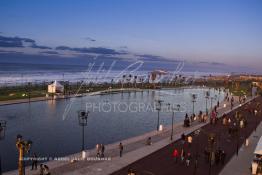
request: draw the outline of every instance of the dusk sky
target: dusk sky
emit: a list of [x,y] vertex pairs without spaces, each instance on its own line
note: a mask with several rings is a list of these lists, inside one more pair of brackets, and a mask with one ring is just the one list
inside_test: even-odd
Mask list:
[[[118,52],[125,57],[125,53],[133,54],[131,56],[142,54],[160,56],[169,59],[178,59],[202,62],[215,62],[243,66],[249,66],[257,69],[262,67],[262,0],[163,0],[70,0],[45,0],[41,1],[33,0],[0,0],[0,18],[1,24],[0,29],[2,40],[0,38],[0,50],[5,51],[19,51],[31,53],[35,49],[43,49],[51,54],[61,51],[77,52],[82,48],[93,48],[84,52],[89,54],[94,51],[95,54],[103,48],[103,53],[108,51],[113,52]],[[38,47],[31,47],[27,48],[8,45],[6,42],[13,42],[11,37],[15,37],[33,39],[35,42],[22,41]],[[54,49],[59,46],[66,46],[70,48]],[[45,46],[48,48],[41,48],[37,46]]]

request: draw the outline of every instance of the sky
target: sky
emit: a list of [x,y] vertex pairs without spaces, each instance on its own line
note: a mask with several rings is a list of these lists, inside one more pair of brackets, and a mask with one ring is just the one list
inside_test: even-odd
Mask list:
[[[76,0],[44,0],[42,1],[30,0],[23,1],[19,0],[0,0],[0,37],[0,51],[5,52],[11,52],[35,54],[58,54],[65,57],[76,56],[76,54],[103,55],[109,55],[126,59],[131,59],[134,57],[149,57],[161,59],[176,60],[185,60],[195,62],[215,62],[238,66],[247,66],[251,68],[258,69],[262,68],[262,0]],[[22,47],[6,44],[15,41],[15,37],[24,43]],[[24,39],[32,39],[33,41],[29,41]]]

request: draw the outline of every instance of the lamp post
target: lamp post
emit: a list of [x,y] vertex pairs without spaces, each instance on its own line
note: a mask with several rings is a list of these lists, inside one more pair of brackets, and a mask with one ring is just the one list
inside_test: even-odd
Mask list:
[[236,154],[238,157],[239,149],[239,132],[240,128],[239,125],[240,123],[239,118],[239,114],[237,113],[235,114],[237,115],[236,118],[237,116],[236,121],[237,121],[235,127],[235,131],[236,145]]
[[[3,140],[5,138],[5,134],[6,124],[7,122],[3,120],[0,120],[0,140]],[[0,156],[0,175],[2,175],[2,168],[1,155]]]
[[193,115],[194,113],[194,103],[196,102],[197,94],[192,94],[191,97],[192,97],[193,109]]
[[31,140],[22,140],[22,136],[21,135],[17,135],[16,146],[19,152],[18,170],[18,174],[21,175],[25,175],[24,158],[24,154],[29,152],[30,148],[31,148],[32,142]]
[[90,113],[82,110],[81,109],[78,113],[78,118],[79,126],[82,126],[82,151],[84,151],[85,144],[84,137],[84,127],[88,125],[87,124],[88,113]]
[[206,104],[206,114],[208,114],[208,110],[207,103],[210,96],[210,92],[208,91],[205,92]]
[[[171,108],[172,112],[172,127],[170,139],[172,142],[173,138],[174,124],[175,111],[180,111],[180,105],[178,104],[176,108]],[[170,103],[166,104],[169,106],[170,109]]]
[[156,109],[158,112],[157,125],[157,131],[159,131],[159,122],[160,116],[159,116],[161,108],[161,103],[164,101],[160,100],[155,101],[157,102],[156,105]]
[[210,150],[209,161],[209,175],[211,175],[212,163],[212,158],[214,149],[213,151],[214,147],[215,141],[215,134],[214,133],[210,133],[208,136],[208,142],[210,146]]
[[211,111],[213,108],[213,100],[216,100],[217,99],[217,95],[214,96],[210,98],[211,100]]
[[196,141],[196,152],[195,156],[194,171],[193,173],[194,175],[197,174],[198,163],[199,153],[199,135],[201,131],[201,129],[194,131],[194,133]]
[[27,90],[28,100],[30,103],[31,99],[31,82],[28,82],[27,86]]

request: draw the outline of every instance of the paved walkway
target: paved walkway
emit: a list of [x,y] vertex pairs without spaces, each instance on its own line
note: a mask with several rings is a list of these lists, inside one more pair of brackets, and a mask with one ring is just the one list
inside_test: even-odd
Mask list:
[[[202,127],[200,133],[196,135],[197,134],[191,133],[194,141],[191,147],[187,142],[185,145],[179,140],[162,148],[161,149],[130,164],[119,170],[112,173],[111,175],[123,175],[127,172],[130,167],[136,170],[138,175],[168,175],[176,173],[180,175],[197,174],[205,175],[209,174],[209,170],[213,174],[219,174],[224,166],[221,162],[218,164],[212,165],[210,169],[209,163],[207,163],[204,155],[204,151],[207,146],[207,137],[209,133],[214,133],[217,137],[214,149],[220,148],[226,151],[226,155],[225,164],[236,154],[236,150],[237,144],[236,137],[230,136],[229,138],[228,130],[228,126],[223,126],[221,118],[216,125],[208,124]],[[253,102],[250,104],[242,105],[242,107],[236,110],[246,117],[248,124],[245,128],[242,128],[239,132],[239,145],[242,145],[245,137],[250,135],[255,128],[260,122],[262,120],[260,111],[256,117],[248,112],[246,109],[252,108],[258,102]],[[186,153],[191,153],[192,158],[190,166],[185,166],[185,163],[180,162],[175,163],[172,153],[174,148],[177,148],[180,152],[182,147]],[[228,113],[227,115],[233,123],[235,120],[235,111]],[[257,101],[261,104],[262,103],[262,99],[260,96]],[[196,154],[198,156],[197,167],[195,163],[196,161]],[[234,173],[233,175],[238,175],[240,174]]]
[[[79,161],[71,163],[62,161],[53,161],[47,162],[47,164],[51,170],[52,175],[58,174],[73,175],[83,174],[102,175],[109,174],[122,168],[130,164],[135,161],[140,159],[170,144],[171,143],[170,138],[171,130],[170,126],[160,132],[154,131],[147,133],[143,135],[132,138],[122,141],[124,148],[124,156],[121,158],[117,157],[119,156],[118,143],[111,144],[106,146],[105,156],[110,158],[112,160],[104,161]],[[192,127],[188,128],[182,127],[182,123],[178,123],[175,125],[174,136],[174,141],[180,139],[182,133],[188,134],[195,130],[206,125],[208,123],[200,123],[196,122]],[[231,111],[228,102],[223,102],[218,110],[220,114]],[[153,145],[149,146],[145,146],[145,142],[148,137],[152,137]],[[95,149],[91,150],[88,150],[88,157],[95,157],[96,153]],[[26,174],[30,175],[35,174],[39,174],[34,171],[30,171],[28,167],[26,170]],[[4,175],[16,175],[18,171],[12,171],[10,172],[4,173]],[[68,156],[72,158],[75,157],[79,158],[81,155],[80,153]],[[222,105],[226,103],[228,107],[224,108]],[[239,105],[236,105],[235,108],[239,107]]]
[[249,140],[249,144],[248,146],[242,145],[242,146],[239,152],[239,155],[237,156],[232,157],[230,161],[224,168],[221,172],[220,175],[235,175],[233,174],[240,175],[251,175],[250,166],[251,168],[251,163],[254,157],[254,151],[256,147],[260,137],[262,136],[262,123],[260,123],[256,130],[250,135]]

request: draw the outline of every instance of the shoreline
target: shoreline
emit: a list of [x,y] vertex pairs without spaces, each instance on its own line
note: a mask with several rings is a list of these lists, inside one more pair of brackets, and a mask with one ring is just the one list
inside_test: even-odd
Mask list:
[[4,106],[9,105],[27,103],[43,101],[56,100],[61,100],[73,98],[79,98],[81,97],[91,95],[89,96],[98,95],[106,95],[116,93],[121,93],[121,92],[125,93],[137,91],[135,92],[141,92],[147,90],[165,90],[180,89],[199,88],[212,88],[214,87],[210,87],[204,86],[206,87],[198,86],[183,86],[181,87],[164,87],[160,89],[147,88],[124,88],[116,89],[100,90],[92,92],[83,93],[72,95],[65,96],[65,95],[58,96],[54,97],[36,97],[30,98],[30,101],[28,98],[20,99],[8,100],[0,101],[0,106]]

